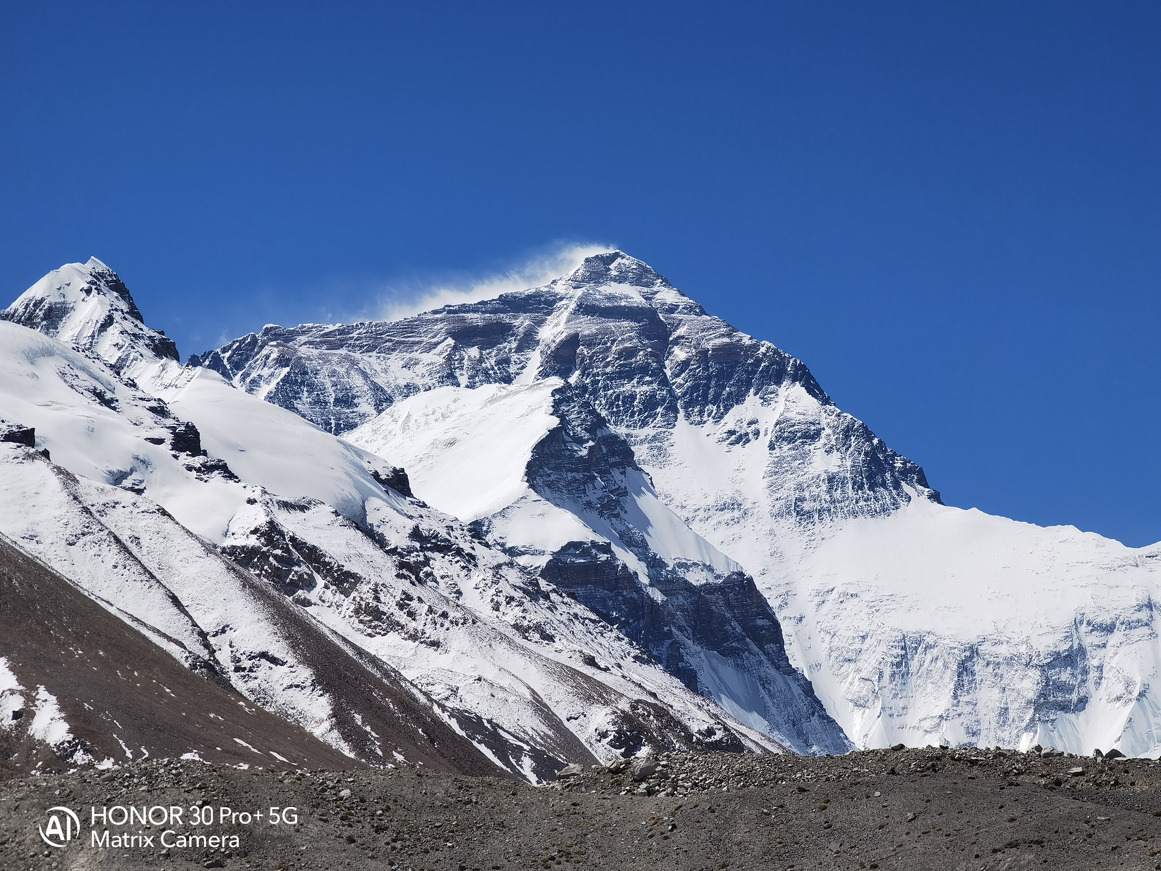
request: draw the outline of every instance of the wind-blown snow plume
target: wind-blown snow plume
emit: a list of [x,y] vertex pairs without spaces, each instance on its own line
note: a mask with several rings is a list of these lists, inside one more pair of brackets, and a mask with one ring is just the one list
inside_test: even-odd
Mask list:
[[482,301],[506,293],[543,285],[559,276],[571,273],[589,256],[609,250],[610,246],[596,243],[560,242],[529,256],[507,268],[482,276],[463,275],[438,275],[391,281],[381,292],[380,304],[372,311],[370,320],[392,320],[445,306]]

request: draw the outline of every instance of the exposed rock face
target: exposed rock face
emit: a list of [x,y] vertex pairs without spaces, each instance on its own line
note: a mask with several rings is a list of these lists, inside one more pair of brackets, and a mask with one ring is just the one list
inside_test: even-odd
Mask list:
[[[373,754],[360,747],[359,725],[371,725],[383,739],[434,770],[477,774],[496,773],[496,768],[469,743],[423,707],[402,680],[380,664],[370,668],[353,660],[335,643],[288,609],[271,623],[296,646],[296,658],[316,666],[316,692],[339,691],[334,725],[359,752],[345,755],[299,726],[250,703],[232,684],[247,686],[241,674],[289,664],[277,656],[279,638],[254,639],[252,647],[235,646],[231,662],[203,661],[198,668],[183,668],[106,602],[94,600],[36,560],[0,538],[0,664],[16,687],[3,693],[6,709],[18,697],[31,713],[23,724],[0,723],[0,745],[6,746],[5,769],[42,772],[97,763],[104,767],[153,756],[193,755],[206,761],[280,768],[307,767],[362,768]],[[125,670],[131,669],[136,680],[126,681]]]
[[173,451],[196,456],[203,455],[200,433],[195,425],[186,421],[181,421],[171,431],[170,446]]
[[10,423],[0,420],[0,442],[7,442],[22,445],[28,447],[35,447],[35,432],[34,428]]
[[763,725],[788,739],[792,746],[824,752],[842,752],[847,746],[801,673],[788,662],[778,620],[749,577],[739,571],[708,583],[692,584],[677,570],[669,570],[647,585],[614,556],[608,544],[576,541],[555,552],[542,569],[540,575],[560,589],[570,591],[584,605],[640,645],[689,688],[720,701],[733,714],[757,727]]

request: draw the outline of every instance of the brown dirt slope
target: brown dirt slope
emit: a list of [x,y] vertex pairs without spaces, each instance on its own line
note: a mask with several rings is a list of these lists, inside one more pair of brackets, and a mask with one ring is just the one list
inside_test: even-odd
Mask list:
[[[0,728],[0,744],[4,744],[0,770],[10,774],[33,769],[62,770],[70,764],[59,756],[84,750],[97,761],[110,758],[119,763],[144,756],[176,756],[195,751],[204,759],[224,763],[353,767],[358,764],[301,729],[253,705],[232,690],[187,669],[135,630],[32,558],[0,540],[0,652],[23,687],[26,706],[20,719]],[[43,686],[55,697],[75,740],[66,747],[54,749],[29,739],[25,721],[34,717],[36,687]],[[272,752],[288,760],[284,764]]]

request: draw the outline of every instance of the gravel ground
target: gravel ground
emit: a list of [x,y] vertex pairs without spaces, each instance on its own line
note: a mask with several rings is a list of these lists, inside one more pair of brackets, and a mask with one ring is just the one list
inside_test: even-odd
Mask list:
[[[567,769],[556,785],[535,788],[504,779],[463,777],[408,769],[351,772],[250,770],[182,761],[148,761],[105,773],[94,771],[11,780],[0,784],[0,869],[51,868],[471,869],[591,868],[596,869],[941,869],[1104,868],[1161,869],[1161,763],[1141,760],[1105,760],[996,751],[898,750],[865,752],[830,758],[679,754],[589,769]],[[91,825],[91,808],[178,806],[182,821],[155,818],[156,825]],[[52,806],[68,806],[82,819],[79,834],[61,848],[47,847],[38,833]],[[173,841],[187,835],[225,838],[220,845],[177,846]],[[294,821],[270,822],[270,807],[293,808]],[[114,845],[117,834],[153,839],[153,844]],[[91,837],[110,831],[110,846],[93,846]],[[246,822],[240,812],[264,815]],[[219,821],[223,805],[235,812]]]

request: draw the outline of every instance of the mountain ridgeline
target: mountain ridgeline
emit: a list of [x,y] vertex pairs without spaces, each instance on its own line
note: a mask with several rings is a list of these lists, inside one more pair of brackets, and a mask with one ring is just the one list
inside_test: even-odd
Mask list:
[[[266,328],[180,364],[172,341],[147,325],[121,280],[100,261],[64,266],[33,286],[3,313],[0,333],[0,474],[11,499],[0,510],[0,530],[12,546],[57,574],[167,656],[360,764],[416,762],[462,771],[498,770],[537,782],[567,764],[683,748],[831,753],[892,744],[1051,745],[1075,752],[1114,747],[1132,755],[1161,755],[1161,648],[1157,630],[1161,545],[1136,549],[1067,527],[1043,528],[942,505],[921,469],[835,406],[802,362],[714,317],[638,259],[610,250],[546,285],[389,322]],[[48,677],[22,672],[21,643],[8,638],[0,653],[26,706]]]

